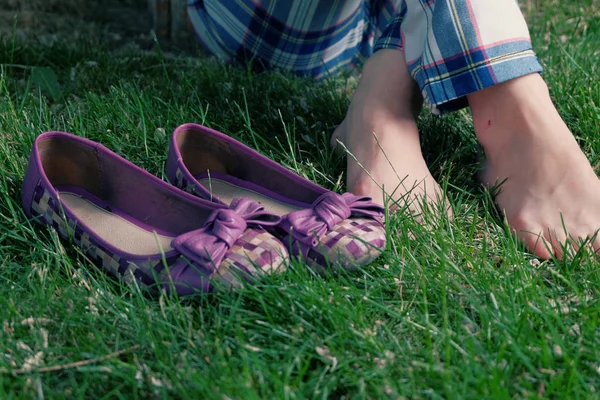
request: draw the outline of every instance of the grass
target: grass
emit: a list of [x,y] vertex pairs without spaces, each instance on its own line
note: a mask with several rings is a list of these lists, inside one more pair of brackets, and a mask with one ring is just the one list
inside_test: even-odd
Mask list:
[[[269,277],[234,293],[217,293],[182,302],[173,297],[147,298],[134,287],[123,286],[92,266],[86,257],[25,217],[20,205],[20,187],[32,142],[44,130],[63,130],[96,140],[162,178],[169,132],[182,122],[199,122],[232,135],[310,179],[332,189],[343,190],[343,162],[329,151],[326,144],[334,126],[342,120],[348,101],[342,80],[318,84],[278,72],[258,73],[200,58],[166,57],[158,51],[152,53],[110,52],[95,40],[46,47],[11,40],[0,41],[0,301],[0,398],[402,398],[596,398],[600,389],[599,262],[584,251],[572,260],[540,262],[524,251],[496,216],[489,195],[474,182],[479,152],[466,111],[436,119],[424,113],[420,122],[427,159],[437,178],[445,183],[456,212],[455,220],[427,233],[409,219],[398,215],[389,222],[390,246],[379,261],[357,273],[322,278],[314,275],[303,265],[293,264],[286,275]],[[548,1],[524,2],[532,35],[556,104],[594,165],[600,163],[600,66],[600,9],[595,1]]]

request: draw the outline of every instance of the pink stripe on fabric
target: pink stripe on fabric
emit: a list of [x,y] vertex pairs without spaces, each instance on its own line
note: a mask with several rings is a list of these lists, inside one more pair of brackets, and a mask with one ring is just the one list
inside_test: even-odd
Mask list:
[[[481,47],[483,46],[480,32],[476,17],[472,7],[471,0],[466,0],[466,4],[471,18],[471,22],[473,25],[473,27],[477,40]],[[496,76],[491,65],[488,64],[487,68],[494,82],[494,83],[498,83],[497,82]],[[488,59],[488,57],[484,47],[481,51],[483,52],[485,58]]]
[[[504,44],[523,41],[531,42],[531,39],[527,37],[523,37],[519,38],[513,38],[491,43],[485,45],[470,49],[466,52],[460,53],[450,57],[442,59],[426,65],[421,66],[424,69],[426,69],[438,66],[452,60],[465,56],[469,53],[476,51],[487,49]],[[412,60],[408,62],[408,65],[411,66],[418,62],[422,58],[417,58],[419,59]]]

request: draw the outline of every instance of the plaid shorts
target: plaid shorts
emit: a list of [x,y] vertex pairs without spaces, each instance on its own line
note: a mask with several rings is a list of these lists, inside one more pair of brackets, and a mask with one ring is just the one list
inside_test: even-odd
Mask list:
[[435,114],[459,109],[467,105],[466,95],[498,83],[531,73],[540,72],[542,68],[532,48],[527,26],[516,0],[261,0],[188,0],[188,15],[201,45],[211,53],[224,59],[255,60],[270,68],[289,70],[299,74],[312,76],[318,79],[345,72],[359,70],[366,59],[377,50],[390,48],[403,50],[411,74],[421,89],[427,105]]

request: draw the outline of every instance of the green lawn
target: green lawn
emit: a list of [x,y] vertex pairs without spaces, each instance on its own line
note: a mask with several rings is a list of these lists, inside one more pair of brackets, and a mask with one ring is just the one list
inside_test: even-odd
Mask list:
[[[496,216],[490,197],[474,180],[480,153],[466,111],[439,118],[423,113],[420,123],[427,159],[437,178],[445,183],[457,216],[429,233],[399,214],[389,221],[390,245],[381,260],[355,274],[321,277],[313,275],[304,265],[294,264],[285,275],[270,277],[236,292],[207,295],[183,302],[171,297],[150,298],[133,287],[125,287],[92,266],[86,258],[50,231],[26,219],[20,204],[20,187],[33,139],[44,130],[63,130],[96,140],[162,178],[170,132],[181,122],[198,122],[228,133],[312,180],[334,190],[343,190],[343,162],[325,146],[334,127],[343,119],[348,100],[343,79],[320,84],[274,72],[260,74],[204,59],[167,57],[159,53],[109,52],[98,39],[49,47],[7,39],[0,44],[0,398],[309,398],[593,398],[600,392],[600,305],[598,301],[600,263],[584,251],[568,262],[539,262],[520,246]],[[595,167],[600,163],[600,8],[597,0],[523,1],[536,47],[557,105]]]

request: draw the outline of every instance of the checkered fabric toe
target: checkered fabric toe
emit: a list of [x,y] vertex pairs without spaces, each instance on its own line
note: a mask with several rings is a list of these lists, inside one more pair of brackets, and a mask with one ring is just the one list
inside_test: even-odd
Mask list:
[[306,257],[306,261],[313,270],[320,272],[324,271],[327,267],[339,267],[349,271],[356,270],[360,267],[369,264],[379,257],[386,245],[386,233],[384,227],[373,219],[358,218],[343,220],[321,238],[317,246],[311,247]]
[[215,285],[223,288],[236,287],[240,287],[243,283],[244,279],[240,271],[242,271],[252,276],[269,275],[275,273],[279,274],[285,272],[288,252],[284,246],[279,240],[275,240],[273,236],[265,231],[253,230],[247,230],[234,244],[229,250],[213,274],[212,279]]

